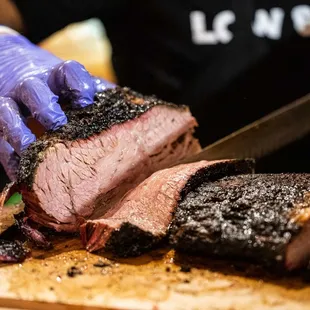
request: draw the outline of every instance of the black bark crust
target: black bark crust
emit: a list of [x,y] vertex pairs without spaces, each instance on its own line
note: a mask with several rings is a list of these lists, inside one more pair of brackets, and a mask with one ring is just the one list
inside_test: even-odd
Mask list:
[[180,200],[183,200],[185,196],[189,193],[194,190],[204,182],[212,182],[227,176],[232,176],[242,174],[250,174],[254,173],[255,165],[255,161],[252,159],[246,159],[242,160],[236,159],[231,159],[233,160],[220,161],[209,166],[201,169],[197,171],[195,175],[190,178],[183,189],[180,196]]
[[58,130],[54,132],[48,132],[25,150],[22,155],[18,175],[18,184],[26,185],[28,189],[31,189],[35,172],[38,165],[44,158],[44,150],[58,142],[67,141],[71,141],[88,138],[110,128],[116,124],[120,124],[139,117],[153,107],[159,105],[163,105],[182,110],[188,109],[186,106],[179,106],[160,100],[154,96],[144,96],[139,93],[135,92],[128,88],[118,88],[105,90],[104,92],[96,94],[93,104],[85,108],[77,110],[77,109],[65,111],[68,118],[68,124],[62,127]]
[[[111,252],[117,256],[121,257],[138,256],[155,247],[166,238],[166,234],[158,235],[154,235],[149,232],[145,231],[134,225],[128,222],[124,222],[119,229],[113,231],[105,247],[105,250]],[[181,197],[183,197],[189,192],[193,190],[203,182],[206,181],[213,181],[228,175],[233,175],[245,173],[250,173],[254,172],[254,160],[231,160],[226,162],[219,162],[205,168],[201,169],[191,177],[181,192]],[[150,223],[153,219],[149,219]],[[170,214],[166,215],[170,217]],[[167,227],[168,232],[169,227]]]
[[215,182],[204,182],[193,191],[186,193],[179,205],[170,231],[170,242],[177,250],[188,253],[202,255],[214,255],[229,258],[241,258],[269,265],[282,264],[284,260],[286,245],[300,232],[302,225],[292,219],[292,212],[298,208],[309,207],[307,203],[300,205],[304,200],[304,195],[310,191],[310,174],[254,174],[225,177]]
[[155,236],[149,232],[145,231],[134,225],[128,222],[124,222],[119,229],[113,231],[105,247],[105,251],[113,253],[116,257],[133,257],[138,256],[153,248],[157,245],[164,236]]
[[29,253],[27,249],[23,247],[22,243],[18,241],[12,241],[1,239],[0,240],[0,262],[11,262],[13,263],[18,262],[22,262],[26,258]]

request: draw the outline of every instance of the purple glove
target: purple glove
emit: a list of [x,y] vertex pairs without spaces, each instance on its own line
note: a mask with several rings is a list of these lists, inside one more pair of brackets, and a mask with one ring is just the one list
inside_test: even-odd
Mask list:
[[67,119],[58,102],[59,97],[70,101],[74,107],[79,108],[85,107],[93,102],[94,94],[107,88],[115,87],[115,85],[98,78],[92,77],[81,64],[75,61],[63,61],[46,51],[34,45],[24,37],[14,32],[2,34],[0,25],[0,161],[11,180],[15,180],[15,175],[21,152],[35,140],[35,136],[25,124],[25,118],[21,113],[19,108],[25,106],[36,120],[40,122],[47,130],[55,130],[67,123]]

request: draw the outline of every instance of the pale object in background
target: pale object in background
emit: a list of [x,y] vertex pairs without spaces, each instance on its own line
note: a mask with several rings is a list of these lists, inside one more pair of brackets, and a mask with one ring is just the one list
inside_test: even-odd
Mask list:
[[91,74],[104,78],[112,82],[116,82],[115,74],[114,73],[111,62],[111,45],[105,33],[104,27],[100,20],[96,19],[90,19],[79,23],[70,24],[62,30],[55,33],[40,43],[41,47],[53,53],[57,56],[65,60],[73,59],[83,64]]

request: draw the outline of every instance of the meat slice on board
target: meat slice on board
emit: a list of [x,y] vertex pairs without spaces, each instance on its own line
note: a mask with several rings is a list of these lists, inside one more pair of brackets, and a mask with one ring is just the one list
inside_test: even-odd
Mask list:
[[156,171],[167,167],[175,162],[200,151],[199,142],[193,137],[194,129],[197,125],[196,121],[186,106],[179,106],[159,100],[155,97],[146,97],[127,89],[129,88],[117,88],[99,93],[93,105],[80,110],[72,110],[67,112],[69,123],[57,131],[48,133],[29,147],[22,155],[18,177],[18,185],[21,191],[26,207],[25,211],[30,219],[45,226],[51,227],[59,231],[73,232],[78,230],[81,223],[86,219],[97,218],[103,215],[129,190]]
[[103,248],[120,256],[131,256],[138,255],[145,251],[150,249],[167,235],[168,228],[170,224],[179,201],[183,196],[195,189],[195,187],[204,182],[210,182],[225,176],[253,172],[253,161],[249,160],[225,160],[221,161],[202,161],[189,164],[180,165],[170,168],[157,171],[125,195],[122,200],[106,213],[103,218],[95,220],[91,220],[81,226],[81,236],[86,249],[90,251],[94,251]]
[[205,182],[201,184],[193,191],[187,193],[180,203],[171,226],[170,240],[176,249],[185,253],[197,254],[201,256],[211,256],[247,259],[275,268],[293,270],[309,264],[310,254],[310,174],[256,174],[250,175],[229,176],[214,182]]

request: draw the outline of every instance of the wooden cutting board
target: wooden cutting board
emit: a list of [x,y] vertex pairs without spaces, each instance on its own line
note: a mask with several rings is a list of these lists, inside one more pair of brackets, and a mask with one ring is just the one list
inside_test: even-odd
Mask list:
[[192,309],[227,310],[285,309],[289,310],[310,309],[310,286],[299,278],[284,278],[273,276],[263,273],[258,267],[241,264],[235,265],[229,262],[207,259],[202,260],[197,258],[180,256],[171,251],[162,249],[135,259],[123,259],[119,260],[104,254],[90,254],[83,250],[78,239],[58,237],[58,241],[54,240],[54,249],[47,252],[37,250],[32,252],[32,258],[21,264],[10,265],[4,264],[0,265],[0,308],[27,309],[136,309],[180,309],[188,310]]

